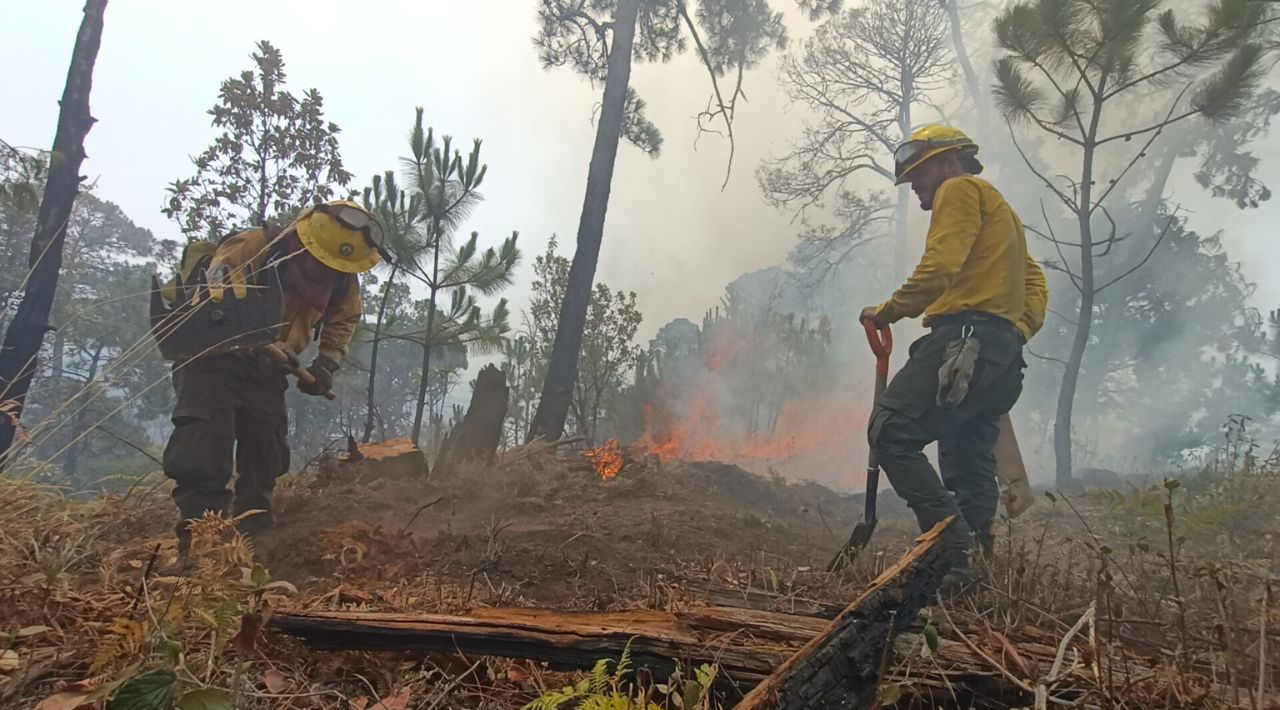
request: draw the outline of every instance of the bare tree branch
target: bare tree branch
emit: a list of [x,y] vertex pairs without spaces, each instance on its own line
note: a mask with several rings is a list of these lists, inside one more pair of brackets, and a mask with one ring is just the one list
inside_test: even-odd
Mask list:
[[1010,122],[1006,118],[1006,126],[1008,127],[1012,142],[1025,164],[1032,173],[1041,180],[1043,184],[1051,190],[1059,199],[1065,205],[1073,211],[1079,211],[1074,199],[1065,195],[1041,172],[1036,168],[1020,145]]
[[1100,293],[1107,288],[1122,280],[1144,266],[1150,259],[1163,241],[1169,230],[1176,218],[1176,212],[1175,215],[1171,216],[1144,257],[1135,265],[1123,273],[1107,282],[1094,290],[1094,294]]

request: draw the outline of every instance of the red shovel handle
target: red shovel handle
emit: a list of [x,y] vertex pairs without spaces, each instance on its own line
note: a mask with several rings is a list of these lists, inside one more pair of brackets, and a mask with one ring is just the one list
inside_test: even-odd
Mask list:
[[862,323],[866,331],[868,342],[877,359],[877,375],[882,378],[887,377],[890,357],[893,347],[892,333],[889,326],[879,327],[870,319],[864,319]]

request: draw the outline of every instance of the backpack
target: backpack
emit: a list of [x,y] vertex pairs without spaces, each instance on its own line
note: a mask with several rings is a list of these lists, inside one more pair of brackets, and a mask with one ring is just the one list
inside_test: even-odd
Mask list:
[[194,288],[206,283],[207,269],[225,237],[216,241],[205,239],[191,241],[184,247],[175,272],[161,287],[161,294],[165,301],[172,305],[191,298],[194,294]]

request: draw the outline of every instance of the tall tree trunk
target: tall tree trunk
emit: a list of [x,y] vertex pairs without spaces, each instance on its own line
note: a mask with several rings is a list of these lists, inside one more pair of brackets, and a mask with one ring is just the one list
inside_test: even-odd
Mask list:
[[1054,426],[1055,482],[1058,486],[1069,486],[1073,481],[1072,425],[1075,399],[1084,355],[1088,345],[1093,318],[1096,292],[1092,246],[1092,175],[1096,133],[1101,111],[1101,102],[1095,102],[1090,130],[1085,140],[1078,213],[1081,250],[1080,287],[1080,301],[1076,329],[1071,350],[1066,364],[1060,389]]
[[393,263],[378,310],[375,322],[370,359],[367,389],[367,406],[365,426],[361,442],[367,443],[370,441],[375,422],[377,365],[383,324],[386,310],[394,281],[398,270],[398,263]]
[[990,123],[989,109],[982,90],[981,83],[973,66],[964,40],[960,14],[958,4],[960,0],[943,0],[948,13],[952,39],[957,60],[961,67],[962,73],[965,79],[966,87],[973,101],[978,114],[979,134],[984,136],[989,129]]
[[606,81],[578,232],[576,251],[571,265],[555,338],[538,407],[530,426],[529,441],[541,435],[548,440],[559,438],[563,432],[578,372],[578,363],[592,287],[601,245],[613,174],[624,118],[625,103],[628,90],[639,0],[619,0],[613,24],[613,44],[610,49]]
[[[63,469],[64,478],[75,483],[78,472],[78,467],[88,434],[85,430],[85,421],[88,411],[87,403],[78,408],[71,427],[71,435],[76,439],[69,445],[64,462]],[[90,368],[83,388],[87,389],[94,386],[104,347],[100,342],[96,347],[91,359]]]
[[416,405],[414,423],[412,429],[412,441],[419,446],[427,400],[432,350],[432,341],[438,289],[440,252],[442,247],[443,233],[439,223],[433,225],[435,237],[432,278],[432,284],[430,288],[429,309],[423,341],[422,375]]
[[12,320],[7,327],[0,355],[0,395],[9,406],[6,416],[0,416],[0,465],[12,446],[45,334],[50,328],[49,319],[61,267],[68,220],[79,192],[80,168],[85,157],[84,140],[94,121],[89,104],[93,71],[102,36],[106,0],[87,0],[76,40],[62,98],[58,124],[49,164],[48,176],[39,211],[29,259],[30,272],[25,293]]

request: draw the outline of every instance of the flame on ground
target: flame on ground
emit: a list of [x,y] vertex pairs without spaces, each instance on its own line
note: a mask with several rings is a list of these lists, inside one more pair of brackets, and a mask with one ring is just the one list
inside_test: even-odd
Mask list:
[[593,464],[603,480],[609,480],[617,476],[623,467],[624,463],[623,453],[619,442],[615,439],[610,439],[599,447],[585,451],[583,455]]

